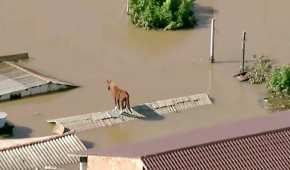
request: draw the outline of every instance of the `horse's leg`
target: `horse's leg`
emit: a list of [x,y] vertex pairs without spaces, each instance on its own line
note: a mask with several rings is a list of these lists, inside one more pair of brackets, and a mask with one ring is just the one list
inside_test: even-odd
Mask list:
[[124,111],[125,109],[126,113],[129,113],[127,107],[128,109],[127,102],[127,98],[124,98],[123,103]]
[[119,110],[120,116],[123,112],[123,102],[122,101],[124,100],[120,99],[119,100],[118,104],[119,102]]
[[132,112],[129,99],[129,93],[128,96],[126,99],[126,105],[129,112],[128,113],[130,112],[131,114]]
[[117,100],[115,95],[114,100],[115,108],[113,109],[117,110],[118,106],[117,105]]
[[125,110],[126,108],[126,99],[123,99],[122,104],[122,110]]
[[120,99],[117,99],[117,105],[119,111],[120,109]]

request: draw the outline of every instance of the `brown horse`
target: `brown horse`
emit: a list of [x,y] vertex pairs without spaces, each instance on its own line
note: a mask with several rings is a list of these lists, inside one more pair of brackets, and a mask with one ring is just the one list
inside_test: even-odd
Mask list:
[[120,111],[120,107],[122,109],[121,114],[123,111],[123,110],[127,108],[132,114],[132,111],[130,106],[129,97],[129,93],[126,91],[120,88],[116,85],[111,80],[107,80],[108,89],[111,93],[113,98],[114,98],[115,109],[117,109],[117,107]]

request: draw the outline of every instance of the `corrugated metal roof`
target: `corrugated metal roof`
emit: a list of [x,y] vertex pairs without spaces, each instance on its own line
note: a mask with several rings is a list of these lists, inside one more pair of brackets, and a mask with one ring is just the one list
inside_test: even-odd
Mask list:
[[147,103],[135,106],[132,109],[133,113],[123,114],[118,117],[115,116],[116,114],[114,110],[94,113],[84,114],[73,116],[61,118],[50,120],[47,122],[53,123],[57,123],[58,125],[62,125],[66,128],[73,129],[79,131],[87,130],[88,129],[109,126],[126,122],[132,120],[141,119],[158,119],[162,118],[162,115],[174,112],[179,112],[199,106],[205,105],[212,104],[212,103],[208,95],[204,93],[200,94],[197,94],[189,96],[174,98]]
[[51,82],[57,84],[62,84],[66,85],[73,86],[73,85],[66,82],[59,81],[36,73],[31,70],[25,68],[11,62],[0,62],[0,95],[8,94],[14,92],[28,89],[34,87],[46,84]]
[[141,158],[145,166],[149,170],[184,170],[189,169],[193,170],[210,169],[212,170],[217,169],[221,170],[224,169],[246,170],[259,169],[289,169],[290,165],[290,128],[280,130],[267,132],[263,134],[245,137],[226,140],[203,145],[184,148],[156,154],[144,156]]
[[61,80],[59,80],[53,77],[45,75],[29,68],[15,64],[16,63],[9,62],[9,64],[13,64],[12,65],[21,69],[29,73],[29,74],[33,74],[33,75],[38,77],[46,81],[47,82],[51,82],[57,84],[61,84],[70,86],[77,87],[77,86],[69,82]]
[[82,152],[86,150],[84,145],[73,132],[69,132],[62,135],[57,135],[49,137],[41,138],[38,140],[34,140],[27,143],[14,145],[0,149],[0,169],[10,170],[11,169],[30,169],[43,168],[51,166],[57,166],[74,163],[77,163],[79,158],[78,157],[70,156],[67,154]]

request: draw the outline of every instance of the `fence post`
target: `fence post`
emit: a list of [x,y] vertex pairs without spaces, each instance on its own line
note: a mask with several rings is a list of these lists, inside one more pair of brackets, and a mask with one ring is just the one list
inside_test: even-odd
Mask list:
[[241,70],[240,69],[241,73],[245,72],[245,48],[246,36],[246,32],[243,32],[242,43],[242,57]]
[[211,28],[210,43],[210,62],[213,63],[215,62],[214,55],[214,45],[215,31],[215,19],[212,19],[211,22]]
[[127,0],[126,11],[128,15],[129,13],[129,0]]

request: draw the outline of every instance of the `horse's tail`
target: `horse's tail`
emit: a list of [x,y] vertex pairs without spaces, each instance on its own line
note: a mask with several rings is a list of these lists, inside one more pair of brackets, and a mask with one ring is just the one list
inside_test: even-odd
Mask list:
[[132,112],[129,99],[129,94],[130,93],[126,92],[127,94],[127,98],[126,103],[127,107],[130,112],[131,114]]

